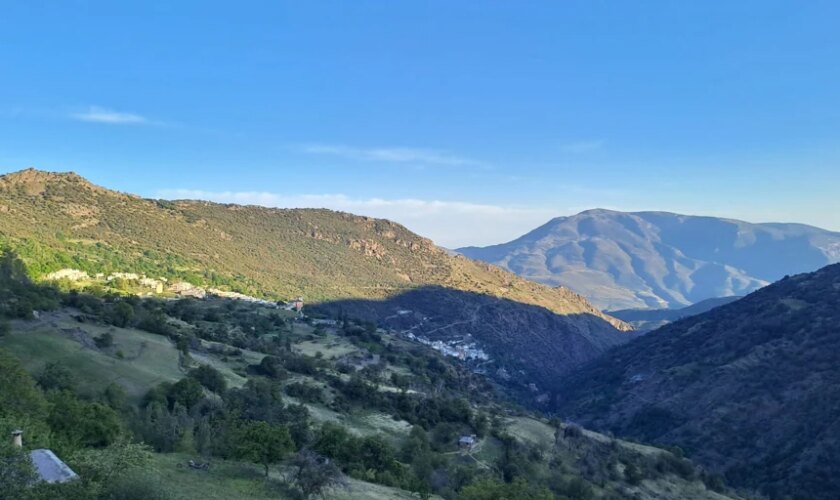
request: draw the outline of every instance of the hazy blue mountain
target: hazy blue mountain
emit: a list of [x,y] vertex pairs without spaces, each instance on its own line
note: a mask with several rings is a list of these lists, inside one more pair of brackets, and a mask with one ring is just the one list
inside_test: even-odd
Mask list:
[[706,312],[717,307],[739,300],[741,296],[729,296],[727,297],[710,298],[685,307],[673,309],[626,309],[606,312],[610,315],[632,325],[635,330],[639,332],[644,332],[652,330],[678,320]]
[[566,217],[559,217],[511,242],[487,247],[469,247],[458,249],[463,255],[495,264],[535,281],[554,286],[564,285],[584,295],[602,309],[673,308],[689,305],[709,298],[743,295],[789,274],[811,271],[840,260],[840,234],[801,224],[766,223],[756,224],[736,220],[658,212],[627,213],[597,209]]

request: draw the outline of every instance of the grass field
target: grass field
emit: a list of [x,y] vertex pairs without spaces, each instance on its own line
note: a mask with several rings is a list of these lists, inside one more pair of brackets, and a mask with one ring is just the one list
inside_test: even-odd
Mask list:
[[[13,323],[12,333],[0,342],[22,361],[27,370],[36,375],[49,363],[58,362],[72,369],[81,383],[80,391],[89,394],[97,394],[110,384],[115,383],[122,385],[133,400],[138,400],[153,386],[162,382],[173,382],[182,378],[189,367],[208,363],[222,372],[231,387],[243,386],[246,379],[233,371],[262,357],[256,353],[244,352],[241,360],[224,362],[214,356],[201,353],[191,353],[192,362],[180,363],[178,351],[168,338],[139,330],[75,322],[65,311],[42,316],[39,320]],[[106,350],[101,350],[92,345],[92,338],[109,331],[114,337],[114,346]]]
[[359,351],[357,347],[353,345],[345,339],[332,334],[328,334],[321,338],[317,338],[313,340],[304,340],[294,345],[295,350],[300,353],[310,356],[315,356],[317,352],[321,352],[325,359],[335,359],[348,354]]
[[[731,498],[716,493],[707,489],[701,481],[687,481],[670,474],[653,480],[647,479],[635,486],[625,485],[625,494],[630,498],[641,500],[699,499],[712,500]],[[554,443],[554,429],[546,423],[530,417],[513,417],[507,419],[507,431],[519,440],[536,444],[544,444],[550,446]],[[604,443],[613,443],[635,453],[651,457],[667,452],[659,448],[639,444],[612,438],[606,435],[586,430],[582,430],[584,435],[588,439]],[[486,460],[493,457],[488,455],[493,447],[488,446],[475,453],[476,458]],[[574,450],[567,450],[567,462],[572,464],[576,461]]]
[[[508,430],[511,434],[519,439],[536,444],[542,443],[549,444],[554,443],[554,429],[548,424],[530,417],[512,417],[507,420],[508,426]],[[660,448],[649,446],[622,440],[615,440],[618,444],[635,452],[645,455],[656,455],[665,452]],[[593,440],[607,443],[614,439],[602,434],[583,429],[584,436]]]
[[[268,481],[264,477],[261,467],[251,464],[229,461],[213,460],[209,471],[194,470],[187,467],[178,467],[178,463],[183,464],[193,457],[179,454],[156,454],[154,468],[161,483],[166,485],[175,498],[179,500],[217,500],[246,499],[259,500],[294,498],[290,493],[282,472],[276,467],[272,468]],[[396,500],[418,498],[408,492],[383,486],[350,479],[347,488],[330,492],[325,498],[329,500]]]

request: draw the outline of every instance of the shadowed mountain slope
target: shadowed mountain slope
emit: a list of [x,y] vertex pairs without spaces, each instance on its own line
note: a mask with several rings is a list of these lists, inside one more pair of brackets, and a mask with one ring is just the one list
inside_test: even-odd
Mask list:
[[559,382],[555,402],[557,411],[594,428],[649,441],[679,445],[696,461],[725,473],[731,484],[760,488],[774,496],[791,495],[797,498],[835,498],[840,486],[836,470],[840,460],[840,308],[840,264],[825,267],[817,272],[786,278],[733,303],[665,326],[611,352]]
[[556,219],[509,243],[480,248],[468,247],[457,250],[463,255],[496,264],[529,279],[553,286],[567,286],[584,295],[602,309],[657,308],[676,308],[711,298],[745,294],[789,274],[812,271],[822,266],[840,261],[840,234],[800,224],[754,224],[735,220],[657,212],[625,213],[598,209]]
[[655,329],[677,320],[703,313],[720,306],[725,305],[740,299],[742,297],[736,296],[730,296],[726,297],[714,298],[704,300],[686,307],[675,309],[630,309],[611,311],[606,311],[606,313],[632,325],[636,331],[643,332]]
[[[556,382],[557,378],[601,354],[606,350],[628,338],[628,332],[610,336],[603,335],[612,327],[605,320],[587,312],[562,315],[555,314],[543,307],[528,305],[492,296],[439,287],[421,287],[381,300],[352,299],[318,304],[317,310],[336,317],[346,313],[363,319],[377,321],[380,325],[404,334],[408,333],[434,341],[470,343],[475,341],[489,356],[491,360],[478,363],[487,373],[494,374],[499,370],[507,374],[504,378],[522,388],[533,381],[543,388]],[[528,331],[517,335],[516,331]]]
[[[528,281],[504,270],[460,256],[452,256],[425,239],[392,222],[319,209],[279,209],[188,201],[150,200],[101,188],[74,174],[53,174],[32,169],[0,177],[0,244],[14,248],[36,278],[65,267],[92,273],[128,272],[186,280],[197,285],[209,285],[282,300],[301,295],[309,302],[349,299],[386,299],[393,296],[424,297],[424,315],[455,321],[484,302],[506,298],[506,313],[484,318],[484,330],[496,332],[491,338],[532,349],[542,347],[547,356],[568,351],[568,356],[559,355],[559,362],[580,362],[609,347],[627,341],[627,325],[600,312],[579,295],[564,288],[552,288]],[[452,301],[435,299],[453,291],[463,292],[454,308]],[[545,318],[557,330],[546,336],[546,329],[532,326]],[[425,290],[422,294],[406,294],[421,288]],[[539,366],[552,363],[547,358]]]

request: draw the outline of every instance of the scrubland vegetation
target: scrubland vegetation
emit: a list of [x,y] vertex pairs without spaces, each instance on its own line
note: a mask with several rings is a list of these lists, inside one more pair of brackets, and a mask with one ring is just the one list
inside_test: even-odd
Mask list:
[[[105,293],[70,292],[31,283],[19,260],[9,251],[2,259],[3,338],[0,432],[23,428],[27,447],[51,447],[82,479],[62,485],[25,486],[32,472],[17,451],[5,447],[4,475],[15,481],[18,498],[197,498],[215,483],[215,495],[302,498],[323,492],[332,498],[433,496],[474,499],[519,498],[663,498],[654,492],[673,487],[695,499],[717,497],[702,481],[725,491],[687,461],[662,450],[642,447],[585,431],[557,420],[544,422],[507,402],[490,381],[429,349],[394,336],[371,323],[340,316],[334,326],[314,325],[285,311],[230,300],[162,300]],[[458,447],[462,436],[476,436],[473,446]],[[188,461],[208,465],[208,470],[186,467]]]

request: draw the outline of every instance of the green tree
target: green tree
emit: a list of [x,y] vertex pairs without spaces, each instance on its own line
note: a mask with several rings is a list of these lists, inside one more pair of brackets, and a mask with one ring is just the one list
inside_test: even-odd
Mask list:
[[338,467],[332,461],[309,450],[301,450],[292,461],[292,465],[297,468],[293,478],[295,484],[301,492],[304,499],[308,499],[317,495],[322,496],[329,489],[346,486],[346,481]]
[[0,349],[0,417],[15,417],[26,416],[30,418],[42,419],[46,417],[48,410],[48,404],[43,394],[38,388],[29,373],[25,371],[17,359],[4,350]]
[[378,471],[385,471],[391,469],[395,462],[392,449],[386,441],[379,436],[369,436],[362,439],[359,449],[359,455],[358,459],[363,463],[366,469],[372,469]]
[[644,479],[644,475],[636,464],[632,463],[628,463],[625,467],[624,472],[624,477],[627,482],[632,485],[637,485]]
[[128,396],[123,386],[116,383],[112,383],[107,386],[102,395],[102,401],[114,410],[121,411],[125,410],[128,406]]
[[129,470],[143,467],[149,463],[153,457],[151,450],[148,445],[128,442],[129,441],[119,441],[107,447],[99,449],[87,448],[78,450],[66,458],[76,472],[87,481],[106,483],[110,482],[120,475]]
[[129,287],[129,283],[126,279],[117,277],[112,282],[113,289],[114,288],[121,291],[128,291]]
[[195,378],[187,377],[182,379],[171,387],[168,392],[167,397],[170,407],[174,407],[177,403],[190,410],[196,404],[204,398],[204,392],[201,384]]
[[121,301],[115,304],[110,314],[110,322],[119,327],[127,327],[133,319],[135,314],[134,308],[126,302]]
[[269,466],[279,462],[293,449],[293,443],[288,429],[285,425],[273,424],[261,422],[247,422],[242,425],[237,433],[237,444],[235,452],[237,457],[263,465],[266,478],[269,472]]
[[592,486],[582,478],[577,477],[570,479],[564,489],[563,494],[572,500],[588,500],[594,497],[594,492]]
[[144,397],[141,406],[146,407],[154,404],[158,404],[162,406],[168,406],[168,395],[172,388],[173,384],[169,382],[162,382],[149,390]]
[[334,423],[327,422],[322,425],[317,434],[313,448],[319,453],[328,457],[339,460],[346,463],[354,459],[357,455],[356,438],[349,433],[344,427]]
[[23,262],[13,250],[4,250],[0,256],[0,283],[6,284],[9,283],[29,283],[28,273],[27,275],[26,267]]
[[0,318],[0,338],[1,338],[10,334],[11,332],[11,326],[8,320],[4,319],[5,318]]
[[69,368],[62,364],[53,362],[47,364],[44,369],[38,377],[38,383],[45,391],[54,390],[75,392],[78,382],[74,373]]
[[122,423],[116,412],[109,407],[100,403],[83,401],[66,391],[53,393],[50,397],[52,407],[47,421],[57,439],[57,443],[67,450],[76,449],[82,447],[103,447],[115,442],[122,434]]
[[2,445],[0,448],[0,499],[13,499],[26,498],[26,494],[29,487],[36,479],[36,473],[33,465],[28,453],[19,449],[14,449],[8,445]]
[[285,378],[287,374],[285,369],[283,367],[282,362],[279,358],[272,356],[265,356],[256,368],[257,372],[265,376],[276,379],[280,379]]
[[108,348],[114,345],[114,338],[113,334],[109,332],[106,332],[101,335],[94,338],[94,342],[98,348],[103,349]]
[[209,365],[202,365],[190,371],[189,376],[195,379],[205,388],[217,394],[223,394],[227,388],[227,383],[223,375],[216,369]]

